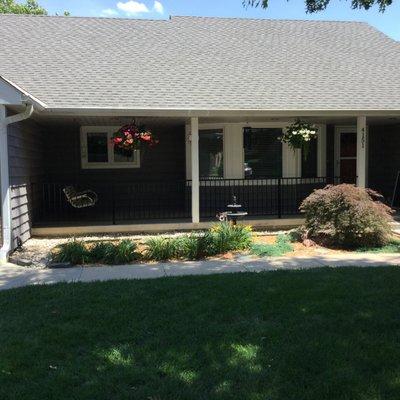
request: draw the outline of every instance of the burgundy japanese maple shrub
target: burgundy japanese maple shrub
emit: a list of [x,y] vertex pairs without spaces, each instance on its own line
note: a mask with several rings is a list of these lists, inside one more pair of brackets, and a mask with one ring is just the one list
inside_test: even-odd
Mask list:
[[329,185],[322,189],[316,190],[301,203],[300,210],[305,213],[305,227],[307,236],[318,243],[346,248],[380,246],[387,244],[390,239],[391,233],[390,223],[392,210],[382,202],[383,198],[380,194],[372,190],[360,188],[349,184],[342,184],[334,186]]

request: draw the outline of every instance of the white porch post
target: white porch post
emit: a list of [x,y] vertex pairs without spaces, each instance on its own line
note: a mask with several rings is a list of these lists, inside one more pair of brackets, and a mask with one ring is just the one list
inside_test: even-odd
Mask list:
[[192,223],[200,223],[200,207],[199,184],[199,140],[198,117],[192,117],[191,120],[191,161],[192,199]]
[[364,188],[367,187],[367,131],[366,116],[358,116],[357,119],[357,166],[356,170],[357,174],[357,186]]
[[1,193],[1,201],[2,211],[1,209],[3,245],[0,251],[0,262],[7,262],[8,253],[11,246],[11,197],[9,181],[8,143],[7,126],[5,122],[6,112],[5,106],[0,104],[0,171]]
[[326,175],[326,157],[327,143],[326,126],[325,124],[323,125],[319,125],[318,135],[317,142],[317,173],[318,177],[325,177]]

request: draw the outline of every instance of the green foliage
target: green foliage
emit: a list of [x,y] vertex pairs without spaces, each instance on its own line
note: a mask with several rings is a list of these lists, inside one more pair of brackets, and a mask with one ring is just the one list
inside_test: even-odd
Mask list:
[[94,262],[103,262],[113,250],[114,246],[113,243],[109,242],[97,242],[91,247],[90,252],[91,260]]
[[[392,0],[351,0],[351,5],[352,9],[360,9],[369,10],[372,6],[377,5],[380,12],[384,12],[388,6],[392,5]],[[329,4],[331,0],[305,0],[306,12],[309,13],[313,13],[325,10]],[[249,6],[254,7],[260,7],[266,9],[269,5],[269,0],[242,0],[242,2],[245,7]]]
[[264,257],[268,256],[273,257],[282,256],[287,253],[293,251],[293,246],[291,243],[291,239],[289,235],[280,234],[277,238],[275,244],[251,244],[251,252],[259,256]]
[[391,239],[388,244],[385,245],[380,247],[364,247],[357,249],[358,252],[379,253],[400,253],[400,240],[398,239]]
[[112,264],[119,264],[128,263],[133,261],[138,258],[138,254],[136,252],[137,247],[136,243],[128,239],[124,239],[119,242],[108,249],[106,253],[105,261]]
[[126,239],[115,244],[111,242],[99,242],[91,246],[89,243],[74,240],[61,245],[59,251],[54,254],[52,258],[53,262],[69,262],[72,264],[83,264],[93,262],[97,262],[109,264],[121,264],[131,262],[138,258],[138,254],[136,252],[136,243],[130,240]]
[[173,238],[166,238],[161,236],[148,239],[146,243],[146,247],[145,258],[151,260],[160,261],[178,258],[193,260],[224,253],[229,251],[242,250],[248,249],[252,241],[250,227],[239,225],[234,226],[229,223],[222,223],[216,225],[210,230],[204,233],[198,234],[191,234]]
[[47,15],[47,11],[42,7],[38,4],[36,0],[28,0],[24,3],[18,3],[13,0],[0,0],[0,14],[26,14],[43,15]]
[[321,244],[330,245],[347,248],[366,247],[377,247],[385,245],[389,242],[391,234],[391,209],[381,202],[382,196],[372,190],[360,188],[349,184],[333,185],[315,191],[303,201],[300,208],[306,215],[305,228],[310,238]]
[[208,232],[197,235],[193,234],[186,235],[178,239],[177,250],[177,255],[181,258],[191,260],[195,260],[204,258],[208,256],[212,255],[212,235]]
[[69,262],[72,264],[82,264],[90,262],[91,258],[90,253],[85,245],[82,241],[73,240],[60,246],[59,251],[53,255],[52,260],[55,262]]
[[252,242],[251,232],[251,228],[248,226],[237,224],[239,225],[233,225],[228,222],[223,222],[213,226],[210,231],[212,237],[212,241],[211,245],[213,254],[219,254],[224,253],[230,251],[241,250],[245,250],[249,248]]
[[167,238],[160,236],[154,237],[147,240],[145,244],[146,248],[145,253],[145,258],[151,260],[159,261],[163,261],[171,259],[176,258],[177,254],[177,247],[179,243],[179,239],[175,238]]

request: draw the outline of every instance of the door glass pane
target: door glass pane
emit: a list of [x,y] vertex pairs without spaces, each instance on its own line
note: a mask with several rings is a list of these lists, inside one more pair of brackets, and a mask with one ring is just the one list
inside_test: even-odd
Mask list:
[[244,128],[244,159],[245,163],[244,168],[244,174],[246,178],[257,177],[282,177],[282,143],[278,139],[282,134],[282,129],[278,128]]
[[138,155],[138,151],[136,150],[132,152],[127,151],[129,152],[123,150],[116,147],[114,147],[114,162],[118,163],[122,163],[133,162],[137,159]]
[[343,157],[356,157],[356,134],[353,132],[342,132],[340,135],[340,156]]
[[87,144],[88,162],[108,162],[108,138],[107,133],[87,133]]
[[355,183],[356,181],[356,159],[341,159],[340,164],[340,169],[341,181],[344,183]]
[[215,129],[213,130],[199,130],[199,167],[200,177],[218,177],[222,178],[224,173],[223,168],[223,129]]

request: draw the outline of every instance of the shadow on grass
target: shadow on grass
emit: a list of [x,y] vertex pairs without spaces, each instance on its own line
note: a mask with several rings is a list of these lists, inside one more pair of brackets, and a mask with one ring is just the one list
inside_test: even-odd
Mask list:
[[364,400],[400,398],[400,318],[400,268],[363,269],[342,269],[322,269],[305,271],[167,278],[148,281],[115,281],[86,284],[60,284],[52,286],[30,287],[0,293],[0,399],[9,399],[250,399],[349,399]]

